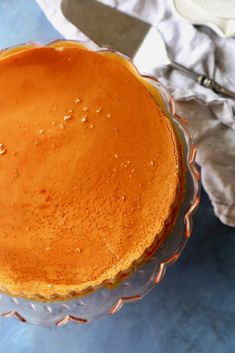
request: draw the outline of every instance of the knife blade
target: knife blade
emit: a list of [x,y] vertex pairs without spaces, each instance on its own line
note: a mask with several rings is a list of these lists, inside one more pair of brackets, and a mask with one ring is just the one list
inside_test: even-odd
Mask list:
[[163,37],[159,31],[148,23],[115,9],[96,0],[62,0],[61,9],[64,16],[80,30],[83,32],[97,44],[101,47],[109,47],[127,55],[128,57],[133,58],[136,65],[142,71],[152,73],[154,68],[163,65],[167,65],[174,69],[180,70],[195,80],[201,85],[212,90],[217,93],[228,97],[235,98],[235,93],[222,86],[213,80],[182,65],[169,58]]
[[76,26],[96,43],[101,47],[106,46],[110,47],[127,55],[130,57],[134,56],[144,38],[149,30],[149,24],[131,16],[120,12],[114,8],[105,5],[100,2],[92,0],[82,0],[68,1],[66,0],[62,2],[61,8],[64,15],[67,18]]
[[[64,16],[72,23],[96,43],[99,47],[106,47],[114,49],[126,55],[131,58],[135,58],[135,62],[140,70],[150,73],[156,66],[169,64],[169,59],[163,42],[159,32],[147,23],[95,0],[63,0],[61,4],[61,9]],[[157,50],[153,51],[153,44],[156,45]],[[150,56],[145,54],[150,52]]]

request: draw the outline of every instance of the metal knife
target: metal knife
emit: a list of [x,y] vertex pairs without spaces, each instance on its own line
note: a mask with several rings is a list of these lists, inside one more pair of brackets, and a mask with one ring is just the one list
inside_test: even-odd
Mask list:
[[83,32],[97,44],[101,47],[107,47],[112,48],[134,59],[135,62],[139,68],[146,72],[160,65],[167,65],[174,69],[180,70],[191,77],[201,85],[212,90],[217,93],[231,98],[235,98],[235,92],[231,91],[205,75],[195,72],[170,58],[167,52],[163,37],[156,27],[154,27],[147,23],[134,17],[117,10],[96,0],[62,0],[61,9],[64,16],[80,30]]

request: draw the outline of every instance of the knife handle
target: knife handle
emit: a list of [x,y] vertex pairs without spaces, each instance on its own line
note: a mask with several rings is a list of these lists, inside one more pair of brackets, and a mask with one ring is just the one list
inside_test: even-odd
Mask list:
[[231,98],[235,98],[235,92],[232,91],[224,87],[216,82],[216,81],[211,79],[204,75],[200,75],[197,80],[198,83],[203,86],[211,89],[215,92]]
[[212,90],[216,93],[232,98],[235,98],[235,92],[232,91],[224,87],[215,81],[209,78],[205,75],[201,75],[197,73],[174,61],[171,61],[169,65],[172,68],[180,70],[185,73],[191,77],[201,85]]

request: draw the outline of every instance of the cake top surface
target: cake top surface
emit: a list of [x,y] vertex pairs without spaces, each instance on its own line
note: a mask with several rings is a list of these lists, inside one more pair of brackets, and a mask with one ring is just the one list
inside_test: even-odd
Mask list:
[[133,262],[141,257],[147,248],[163,236],[165,223],[170,219],[179,181],[179,157],[173,128],[143,84],[123,65],[109,56],[77,48],[61,48],[39,47],[16,53],[0,60],[0,171],[0,287],[12,293],[25,293],[30,296],[39,293],[46,297],[58,292],[62,297],[75,290],[79,292],[113,278],[121,271],[129,269]]

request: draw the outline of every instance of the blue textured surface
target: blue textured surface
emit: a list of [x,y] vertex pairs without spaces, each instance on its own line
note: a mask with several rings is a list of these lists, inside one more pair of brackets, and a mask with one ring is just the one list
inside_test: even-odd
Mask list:
[[[169,268],[165,277],[161,284],[142,300],[135,304],[126,305],[122,310],[112,317],[83,326],[71,324],[61,328],[45,328],[35,327],[20,323],[14,319],[0,319],[0,353],[52,353],[56,352],[102,353],[106,352],[113,353],[209,353],[235,353],[235,229],[222,225],[215,217],[210,203],[203,192],[202,201],[198,212],[194,219],[195,224],[193,234],[180,259],[175,265]],[[0,49],[5,47],[31,40],[44,42],[60,37],[47,21],[36,4],[30,0],[0,0]]]
[[40,9],[35,1],[31,0],[0,0],[0,48],[4,48],[18,44],[30,41],[38,41],[44,43],[54,39],[60,38],[62,37],[51,25],[47,20],[45,16]]

